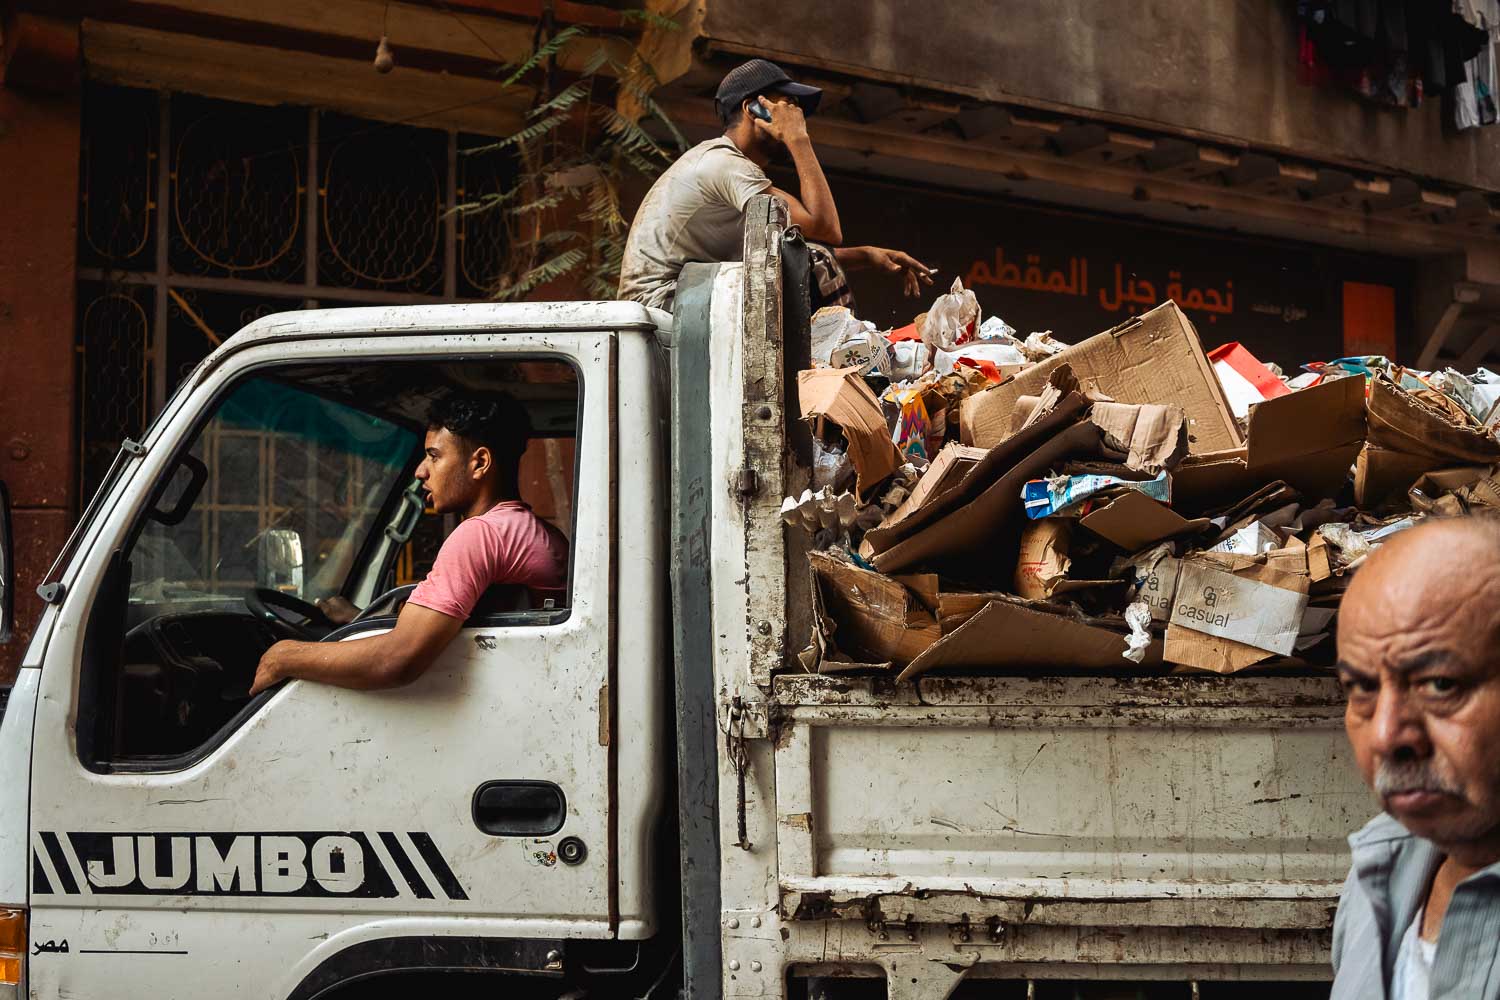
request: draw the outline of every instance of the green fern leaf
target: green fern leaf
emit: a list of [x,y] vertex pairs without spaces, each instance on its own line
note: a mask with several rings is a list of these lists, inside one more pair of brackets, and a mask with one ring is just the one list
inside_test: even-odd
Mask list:
[[582,77],[592,77],[599,73],[606,65],[614,62],[607,46],[601,45],[596,49],[580,72]]
[[586,261],[587,256],[582,249],[573,248],[565,251],[526,272],[513,284],[501,290],[499,294],[502,298],[514,299],[569,273]]
[[510,208],[508,214],[518,217],[543,211],[560,206],[565,198],[561,193],[547,193],[533,200]]
[[620,114],[614,108],[601,106],[599,110],[603,126],[613,143],[623,150],[660,158],[664,160],[669,158],[669,154],[647,133],[637,124]]
[[496,148],[502,148],[530,143],[556,128],[568,120],[568,115],[561,113],[556,113],[502,139],[495,144]]
[[550,112],[564,112],[570,109],[589,96],[592,86],[592,81],[584,78],[570,85],[561,91],[551,99],[528,112],[527,117],[534,118]]
[[500,85],[502,90],[512,86],[528,73],[549,58],[555,55],[572,40],[584,34],[584,28],[575,25],[565,28],[534,49],[532,53],[513,70]]
[[621,19],[627,22],[641,23],[663,30],[673,31],[680,30],[681,25],[673,18],[642,9],[628,9],[619,12]]

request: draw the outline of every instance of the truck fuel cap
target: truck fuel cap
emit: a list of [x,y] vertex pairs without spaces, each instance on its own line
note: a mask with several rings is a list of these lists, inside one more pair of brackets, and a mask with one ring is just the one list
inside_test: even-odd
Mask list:
[[582,863],[587,858],[587,847],[580,838],[570,836],[560,841],[557,849],[558,857],[563,863],[576,866]]

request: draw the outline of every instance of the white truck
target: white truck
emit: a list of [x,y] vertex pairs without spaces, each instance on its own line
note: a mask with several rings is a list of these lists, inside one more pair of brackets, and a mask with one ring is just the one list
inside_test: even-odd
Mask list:
[[[795,656],[810,635],[805,541],[780,521],[780,499],[806,485],[791,359],[806,356],[805,251],[776,200],[754,201],[743,263],[689,266],[673,315],[619,302],[424,306],[297,312],[264,317],[228,340],[192,372],[140,442],[127,442],[39,591],[47,604],[0,722],[0,998],[139,1000],[404,996],[784,997],[1325,996],[1331,919],[1347,864],[1344,838],[1372,808],[1348,758],[1337,683],[1329,676],[1202,677],[1058,670],[931,675],[900,685],[889,676],[806,674]],[[525,403],[572,500],[556,516],[571,538],[569,597],[537,609],[475,617],[423,678],[406,688],[367,694],[297,681],[246,697],[258,654],[282,635],[349,641],[391,627],[395,572],[423,503],[410,486],[431,394],[451,386],[504,388]],[[333,630],[310,603],[336,593],[367,609],[357,622]],[[7,600],[13,587],[8,541],[0,550]]]

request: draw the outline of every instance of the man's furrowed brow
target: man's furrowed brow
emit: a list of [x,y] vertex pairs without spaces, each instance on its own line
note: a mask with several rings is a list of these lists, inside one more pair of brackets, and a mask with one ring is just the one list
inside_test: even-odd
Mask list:
[[1373,681],[1376,675],[1374,673],[1355,666],[1345,661],[1341,660],[1336,663],[1335,669],[1341,678],[1363,681]]
[[1414,653],[1408,656],[1393,659],[1390,665],[1391,671],[1399,675],[1405,675],[1428,669],[1463,665],[1461,659],[1447,649],[1432,649]]

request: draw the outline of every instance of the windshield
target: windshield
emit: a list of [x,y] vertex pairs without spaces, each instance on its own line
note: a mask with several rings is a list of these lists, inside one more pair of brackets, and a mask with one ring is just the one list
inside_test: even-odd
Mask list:
[[267,586],[311,602],[340,592],[383,504],[396,488],[419,443],[417,433],[391,421],[268,378],[254,378],[240,384],[224,399],[189,451],[207,472],[201,488],[194,490],[192,461],[180,463],[155,509],[171,516],[149,518],[132,551],[131,617],[137,620],[167,611],[241,606],[247,590]]

